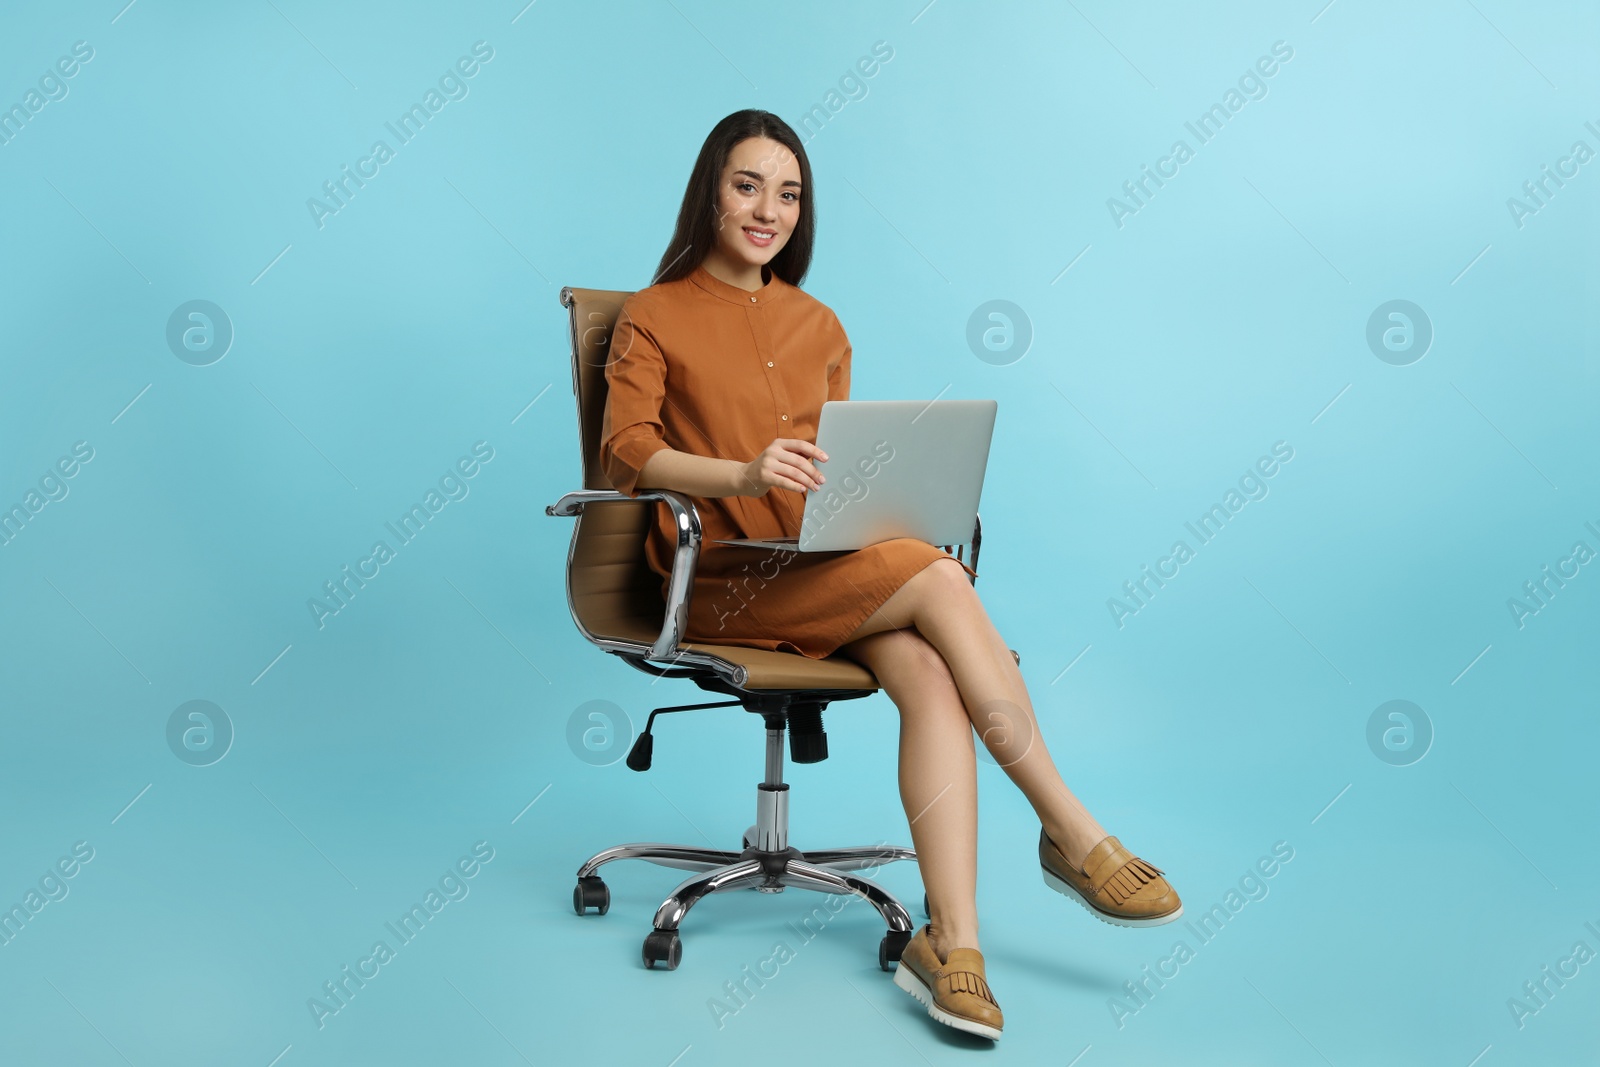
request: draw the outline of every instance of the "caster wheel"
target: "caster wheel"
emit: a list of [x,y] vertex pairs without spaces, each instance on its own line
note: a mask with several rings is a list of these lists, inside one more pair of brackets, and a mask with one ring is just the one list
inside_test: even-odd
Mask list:
[[682,953],[681,940],[676,930],[666,931],[652,930],[643,943],[642,958],[647,968],[653,969],[658,962],[664,962],[667,970],[675,970],[680,963]]
[[590,907],[594,908],[599,915],[605,915],[609,909],[609,890],[601,878],[594,876],[580,878],[573,891],[573,905],[577,914],[584,915]]
[[881,969],[885,971],[893,970],[894,966],[899,960],[905,947],[913,935],[909,932],[888,931],[880,942],[879,949],[879,964]]

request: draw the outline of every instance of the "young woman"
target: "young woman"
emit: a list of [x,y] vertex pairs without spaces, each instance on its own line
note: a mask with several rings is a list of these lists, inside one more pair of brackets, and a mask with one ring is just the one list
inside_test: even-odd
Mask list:
[[[748,110],[731,114],[712,129],[693,167],[672,239],[652,285],[627,298],[612,337],[600,460],[614,487],[631,497],[649,486],[675,489],[696,499],[704,536],[690,602],[686,639],[799,653],[818,660],[835,653],[867,666],[900,711],[899,785],[932,914],[905,949],[894,979],[940,1022],[994,1039],[1001,1033],[1002,1013],[986,983],[976,915],[976,774],[973,727],[1042,820],[1038,859],[1046,882],[1107,922],[1133,926],[1167,923],[1181,915],[1180,899],[1158,870],[1133,855],[1099,825],[1062,781],[1043,742],[1019,668],[978,598],[972,568],[935,546],[905,537],[853,552],[799,553],[714,545],[714,539],[798,536],[805,493],[826,484],[828,458],[814,443],[821,405],[849,398],[851,346],[835,314],[800,288],[813,248],[815,191],[807,155],[789,125],[766,111]],[[646,553],[665,589],[677,533],[660,507]]]

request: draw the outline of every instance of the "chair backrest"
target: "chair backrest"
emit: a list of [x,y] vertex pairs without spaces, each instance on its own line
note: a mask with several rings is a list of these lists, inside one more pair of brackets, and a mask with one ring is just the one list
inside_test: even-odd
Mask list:
[[[595,637],[650,643],[660,631],[665,611],[660,576],[650,569],[643,546],[660,504],[624,502],[590,503],[576,522],[567,579],[570,605],[582,628]],[[600,466],[599,445],[607,392],[605,373],[611,337],[623,302],[630,292],[564,287],[559,296],[569,310],[573,387],[577,408],[584,489],[615,489]]]
[[623,302],[631,292],[564,287],[560,294],[561,303],[568,308],[572,355],[573,390],[577,401],[584,489],[614,489],[599,465],[600,434],[607,390],[605,368],[609,355],[610,340]]

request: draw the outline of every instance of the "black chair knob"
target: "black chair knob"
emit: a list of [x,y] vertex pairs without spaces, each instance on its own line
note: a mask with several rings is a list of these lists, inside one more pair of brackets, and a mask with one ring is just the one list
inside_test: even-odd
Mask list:
[[820,706],[811,705],[791,709],[788,716],[791,761],[797,764],[807,764],[820,762],[828,758],[827,736],[822,723]]

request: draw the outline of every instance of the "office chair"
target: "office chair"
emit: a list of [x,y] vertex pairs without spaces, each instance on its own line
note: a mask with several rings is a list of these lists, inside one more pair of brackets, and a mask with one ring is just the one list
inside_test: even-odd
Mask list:
[[[709,894],[742,887],[775,894],[788,887],[859,896],[874,906],[888,927],[879,947],[879,967],[889,971],[914,933],[910,917],[899,901],[872,880],[850,873],[917,857],[911,848],[883,845],[798,851],[788,840],[789,786],[783,782],[784,734],[788,731],[790,758],[796,763],[819,763],[829,755],[821,716],[828,703],[869,697],[880,687],[869,669],[840,655],[817,660],[798,654],[682,640],[702,535],[698,513],[690,496],[666,489],[647,489],[632,498],[612,488],[599,463],[599,440],[607,386],[604,372],[615,321],[628,292],[563,287],[559,297],[569,316],[574,396],[577,401],[584,489],[566,494],[545,509],[548,516],[576,517],[566,565],[567,604],[577,628],[589,642],[652,677],[687,678],[704,690],[735,699],[654,709],[627,758],[635,772],[649,769],[657,714],[738,705],[762,717],[766,732],[764,779],[757,785],[756,822],[745,832],[739,851],[645,842],[617,845],[590,856],[578,869],[572,904],[579,915],[609,911],[609,891],[597,871],[614,860],[636,859],[701,873],[682,882],[658,908],[641,952],[645,966],[677,969],[683,951],[678,927],[688,911]],[[647,565],[644,547],[657,505],[669,508],[678,536],[664,604],[659,576]],[[981,523],[975,522],[971,545],[974,571],[981,540]]]

